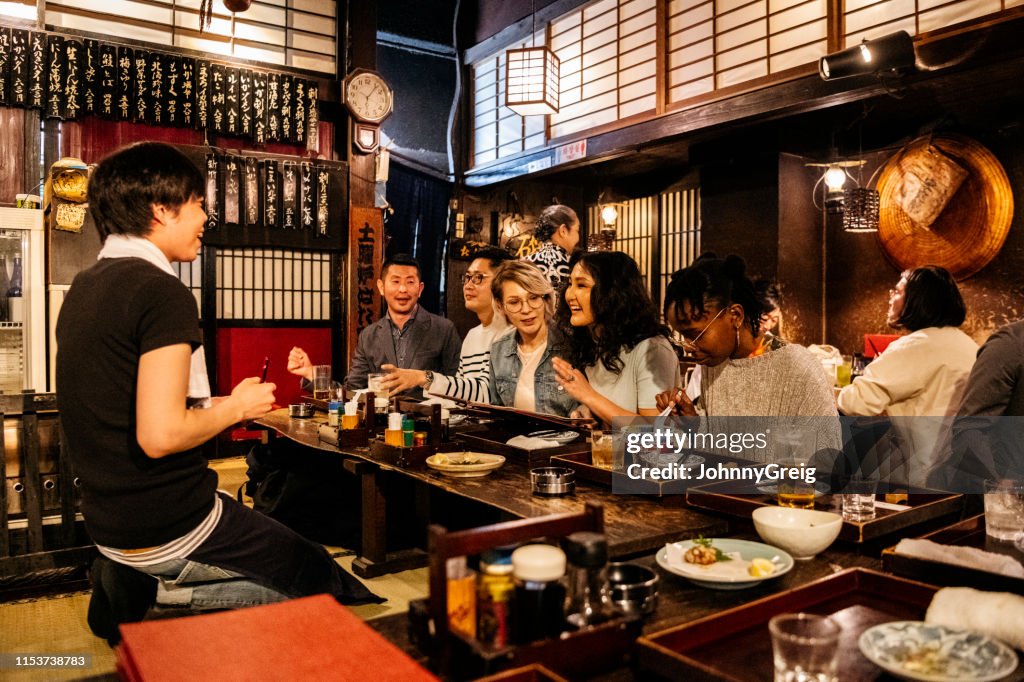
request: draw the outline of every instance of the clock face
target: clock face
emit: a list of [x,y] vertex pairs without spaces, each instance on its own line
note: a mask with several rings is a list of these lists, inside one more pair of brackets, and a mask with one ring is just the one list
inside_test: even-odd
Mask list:
[[375,73],[363,72],[356,75],[349,80],[346,87],[346,104],[353,115],[358,119],[369,122],[381,122],[392,110],[392,92],[386,82]]

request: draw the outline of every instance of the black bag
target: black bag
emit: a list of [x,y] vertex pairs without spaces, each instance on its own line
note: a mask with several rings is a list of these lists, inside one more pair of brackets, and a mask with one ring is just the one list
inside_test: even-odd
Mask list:
[[289,441],[279,439],[269,444],[255,445],[247,455],[248,480],[244,486],[245,493],[253,499],[253,508],[278,521],[311,540],[329,545],[357,549],[359,545],[360,516],[358,487],[354,477],[344,474],[339,457],[298,447]]

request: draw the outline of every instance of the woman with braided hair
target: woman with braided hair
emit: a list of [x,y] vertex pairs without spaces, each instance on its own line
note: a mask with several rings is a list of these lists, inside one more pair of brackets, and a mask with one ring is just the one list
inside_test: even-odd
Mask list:
[[534,264],[543,272],[557,293],[568,279],[570,271],[570,257],[580,241],[580,222],[574,210],[566,205],[556,204],[544,208],[538,218],[534,234],[535,238],[542,243],[540,249],[522,259]]

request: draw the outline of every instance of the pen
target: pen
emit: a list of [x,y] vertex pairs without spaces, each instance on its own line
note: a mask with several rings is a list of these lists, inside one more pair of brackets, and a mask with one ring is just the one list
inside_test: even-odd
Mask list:
[[262,374],[260,383],[265,383],[267,376],[268,369],[270,360],[269,357],[265,357],[262,370]]

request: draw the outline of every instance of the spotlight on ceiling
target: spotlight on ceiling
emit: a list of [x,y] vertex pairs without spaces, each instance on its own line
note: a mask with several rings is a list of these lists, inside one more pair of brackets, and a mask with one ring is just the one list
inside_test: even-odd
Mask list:
[[914,69],[916,56],[911,36],[905,30],[870,40],[865,39],[859,44],[821,58],[819,62],[819,75],[824,80],[832,80],[865,74],[877,74]]

